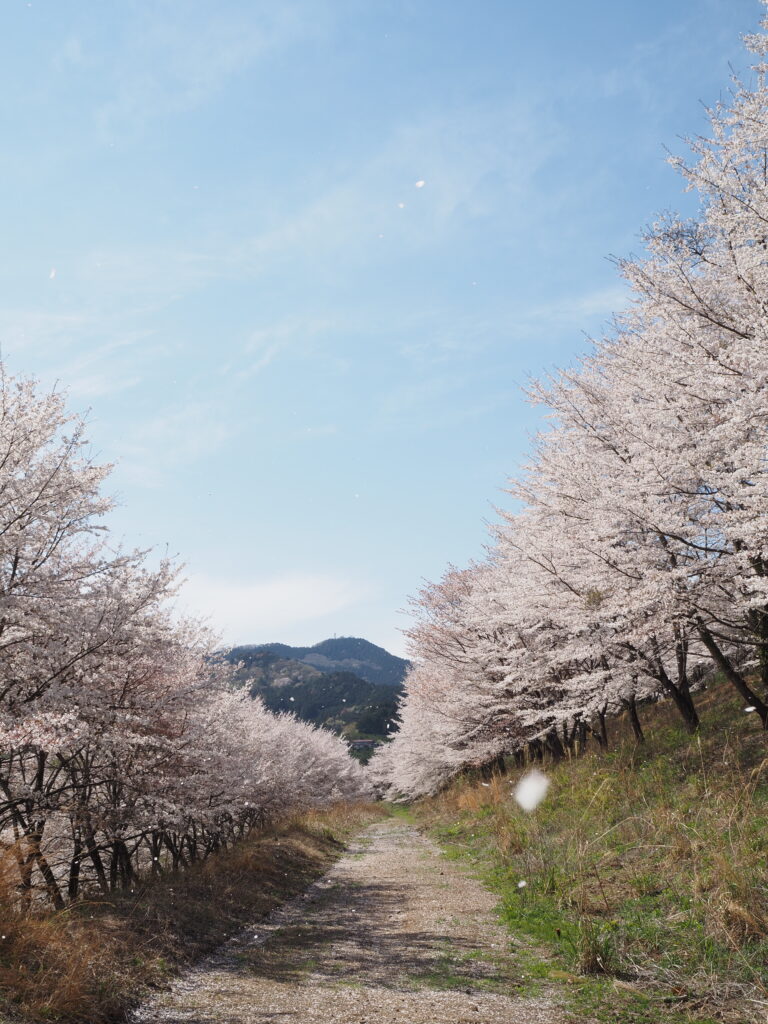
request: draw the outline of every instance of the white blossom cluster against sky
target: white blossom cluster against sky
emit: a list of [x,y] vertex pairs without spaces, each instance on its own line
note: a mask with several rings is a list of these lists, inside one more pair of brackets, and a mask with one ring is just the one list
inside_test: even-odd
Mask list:
[[528,376],[568,362],[623,302],[623,288],[607,256],[638,251],[640,230],[662,209],[692,209],[664,153],[685,151],[680,136],[706,130],[704,109],[729,90],[729,65],[747,71],[739,35],[756,29],[763,10],[757,0],[551,0],[546,4],[509,0],[215,0],[4,0],[0,14],[1,199],[0,342],[8,369],[65,388],[75,409],[90,408],[90,437],[103,460],[117,463],[110,488],[122,501],[112,524],[128,545],[168,547],[187,563],[186,605],[208,616],[228,641],[312,643],[334,633],[360,635],[400,652],[405,598],[450,561],[462,564],[482,553],[483,529],[538,420],[518,390]]

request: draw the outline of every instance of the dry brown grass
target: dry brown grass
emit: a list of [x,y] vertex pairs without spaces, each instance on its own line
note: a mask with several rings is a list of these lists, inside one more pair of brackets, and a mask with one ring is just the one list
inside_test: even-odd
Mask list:
[[373,802],[366,803],[362,802],[354,803],[340,802],[327,809],[304,811],[292,820],[309,829],[324,832],[330,829],[336,838],[347,837],[356,832],[366,823],[378,820],[391,813],[387,805]]
[[326,812],[313,812],[280,823],[189,870],[148,880],[129,893],[117,893],[109,900],[84,900],[59,913],[23,912],[14,891],[15,879],[9,862],[0,859],[0,1008],[8,1020],[31,1022],[54,1021],[70,1024],[107,1024],[121,1019],[146,989],[162,985],[176,970],[211,950],[233,934],[305,888],[343,851],[345,838],[383,812],[372,805],[339,805]]
[[530,934],[560,954],[571,968],[627,978],[654,998],[666,992],[680,1011],[729,1022],[764,1021],[768,1005],[768,752],[766,735],[721,684],[696,698],[704,721],[700,736],[690,737],[680,729],[668,702],[642,711],[649,742],[639,747],[624,723],[611,722],[612,749],[546,767],[552,785],[546,800],[532,816],[518,809],[511,794],[518,771],[489,781],[472,776],[459,780],[416,810],[422,819],[436,827],[457,853],[485,865],[504,899],[505,914],[513,930]]

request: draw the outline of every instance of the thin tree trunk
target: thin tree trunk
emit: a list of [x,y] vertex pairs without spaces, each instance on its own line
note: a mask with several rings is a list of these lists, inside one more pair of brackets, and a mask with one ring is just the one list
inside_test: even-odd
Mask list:
[[601,748],[606,749],[608,745],[608,738],[606,720],[607,706],[602,707],[604,708],[598,710],[597,713],[599,724],[599,731],[596,738],[597,738]]
[[657,661],[654,674],[661,684],[664,690],[670,695],[682,718],[686,729],[689,733],[694,733],[698,730],[700,723],[699,717],[687,686],[687,680],[684,680],[684,685],[679,686],[672,682],[660,661]]
[[39,829],[27,837],[31,848],[30,852],[33,860],[37,865],[43,877],[49,897],[57,910],[63,909],[65,905],[57,880],[40,847],[43,831],[40,827]]
[[751,689],[741,673],[737,671],[730,661],[720,648],[711,632],[702,622],[698,624],[699,635],[718,668],[722,671],[726,678],[737,691],[748,706],[754,707],[761,721],[764,730],[768,728],[768,707]]
[[562,760],[565,756],[565,751],[557,731],[553,727],[547,734],[545,738],[545,743],[555,761]]
[[84,836],[86,849],[95,871],[100,889],[105,894],[110,891],[110,886],[107,877],[102,858],[91,826],[88,824],[85,828]]
[[630,723],[636,741],[640,743],[644,743],[645,739],[637,709],[636,695],[634,693],[628,698],[623,700],[622,702],[627,710]]
[[68,900],[73,901],[77,898],[79,891],[79,883],[81,867],[82,853],[83,848],[80,833],[80,829],[76,826],[73,832],[73,852],[70,862],[68,882]]
[[578,729],[578,753],[582,754],[586,752],[588,741],[588,734],[587,723],[580,719]]

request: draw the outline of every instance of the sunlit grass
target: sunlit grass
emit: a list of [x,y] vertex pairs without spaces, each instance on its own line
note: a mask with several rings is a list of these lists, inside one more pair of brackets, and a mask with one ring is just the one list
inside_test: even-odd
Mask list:
[[[593,1010],[608,1020],[671,1020],[765,1021],[768,997],[768,742],[723,690],[716,687],[703,696],[701,735],[692,738],[679,728],[666,707],[651,709],[645,747],[623,736],[613,749],[546,768],[552,784],[545,802],[529,815],[512,800],[511,791],[520,772],[483,781],[466,777],[418,809],[453,855],[473,860],[500,894],[502,916],[514,934],[526,936],[553,955],[562,969],[588,981],[576,985],[582,1004],[593,994]],[[614,1018],[616,998],[633,1003]],[[603,1001],[607,984],[613,994],[608,1002]]]

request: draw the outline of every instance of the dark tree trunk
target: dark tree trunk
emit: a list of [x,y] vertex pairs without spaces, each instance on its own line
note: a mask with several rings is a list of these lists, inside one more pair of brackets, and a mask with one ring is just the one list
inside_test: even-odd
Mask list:
[[[573,734],[569,729],[567,721],[564,721],[562,725],[563,736],[562,739],[562,744],[564,748],[564,754],[566,750],[572,753],[573,742],[576,729],[575,723],[574,725]],[[556,729],[553,734],[557,735]]]
[[90,825],[87,825],[84,836],[86,849],[94,868],[99,886],[101,890],[104,894],[108,893],[110,888],[103,862],[94,834]]
[[598,715],[600,724],[600,730],[603,740],[603,744],[606,748],[608,745],[608,738],[606,716],[607,718],[607,706],[604,706],[602,710],[598,711]]
[[30,854],[32,859],[37,865],[43,877],[48,894],[56,910],[64,909],[65,904],[57,880],[41,849],[43,827],[41,826],[27,837],[30,847]]
[[698,627],[701,638],[704,644],[717,666],[748,705],[754,707],[761,721],[764,730],[768,728],[768,707],[751,689],[743,676],[732,664],[729,658],[723,653],[713,635],[703,623],[699,623]]
[[173,868],[176,872],[181,867],[187,868],[188,864],[183,852],[183,844],[179,837],[165,832],[164,837],[165,845],[171,853]]
[[547,734],[545,738],[545,744],[551,755],[554,761],[562,760],[565,756],[565,750],[556,729],[552,728]]
[[543,745],[540,739],[537,738],[528,742],[528,752],[529,760],[539,762],[543,761],[544,753]]
[[113,847],[113,862],[115,866],[115,885],[118,879],[122,888],[128,888],[134,880],[135,876],[128,849],[124,841],[120,840],[115,840]]
[[582,754],[586,751],[588,742],[588,731],[587,724],[584,720],[579,720],[578,727],[578,753]]
[[593,726],[590,731],[597,741],[601,749],[606,749],[608,744],[608,739],[606,723],[606,719],[607,707],[605,706],[597,711],[598,726],[596,730]]
[[664,691],[670,695],[683,720],[686,730],[693,734],[699,729],[700,721],[687,684],[687,677],[683,676],[679,686],[672,682],[659,660],[654,667],[654,675],[660,682]]
[[157,832],[153,831],[149,838],[149,845],[151,860],[151,870],[154,875],[161,874],[160,854],[161,852],[161,835]]
[[645,740],[637,709],[636,695],[634,693],[628,698],[623,700],[622,702],[627,710],[630,723],[636,741],[643,744]]
[[503,752],[481,766],[480,771],[483,779],[488,780],[495,774],[506,775],[505,756]]
[[73,831],[73,852],[70,862],[68,882],[68,900],[73,901],[77,898],[79,891],[79,885],[83,847],[79,828],[75,827]]
[[109,878],[109,887],[110,891],[114,891],[117,887],[118,877],[118,856],[115,844],[113,844],[110,851]]

